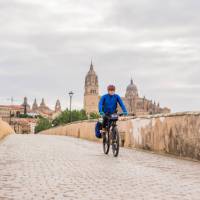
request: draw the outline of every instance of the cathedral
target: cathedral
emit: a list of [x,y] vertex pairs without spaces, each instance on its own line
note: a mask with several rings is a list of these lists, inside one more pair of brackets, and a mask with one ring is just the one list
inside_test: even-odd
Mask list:
[[32,107],[31,109],[31,107],[28,103],[27,97],[24,97],[24,101],[22,105],[20,105],[24,107],[24,112],[27,113],[34,113],[40,115],[44,117],[50,118],[54,118],[59,114],[61,113],[61,105],[59,100],[56,101],[55,108],[54,110],[50,109],[45,103],[44,98],[42,98],[42,100],[39,106],[37,103],[37,100],[35,99],[33,104]]
[[[123,97],[122,98],[130,115],[137,115],[135,116],[143,115],[147,115],[165,113],[169,113],[171,112],[169,108],[161,108],[159,103],[154,102],[151,100],[149,100],[144,97],[140,97],[138,91],[137,87],[134,83],[132,78],[128,87],[127,85],[125,96]],[[94,70],[94,67],[92,62],[91,62],[89,71],[86,76],[85,78],[85,82],[84,103],[84,108],[87,114],[88,113],[98,113],[98,104],[100,99],[98,77]]]

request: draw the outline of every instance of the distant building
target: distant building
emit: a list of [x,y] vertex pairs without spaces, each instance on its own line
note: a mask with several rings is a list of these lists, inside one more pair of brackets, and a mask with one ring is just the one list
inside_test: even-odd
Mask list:
[[37,123],[37,119],[33,118],[14,118],[12,119],[12,123],[11,125],[16,133],[25,134],[31,134],[35,133],[35,128]]
[[60,100],[57,100],[56,103],[55,108],[55,112],[61,112],[61,105]]
[[59,115],[62,111],[61,109],[61,105],[59,100],[56,101],[55,108],[54,110],[50,109],[46,104],[44,98],[42,98],[42,100],[40,104],[40,106],[38,106],[36,98],[34,101],[34,103],[33,103],[31,112],[36,113],[39,115],[40,115],[47,118],[52,119]]
[[157,114],[162,113],[167,113],[171,112],[169,108],[161,108],[159,103],[153,102],[152,101],[147,99],[144,97],[139,97],[137,86],[134,84],[132,78],[131,81],[126,90],[125,97],[122,98],[126,106],[128,111],[130,114],[139,115]]
[[98,78],[94,70],[94,67],[92,61],[90,67],[88,74],[87,72],[87,74],[85,78],[85,83],[84,100],[84,108],[87,113],[97,113],[98,111],[99,92],[99,89]]
[[[34,131],[37,121],[37,116],[42,116],[49,119],[53,119],[57,117],[62,111],[61,109],[61,105],[59,100],[57,100],[55,106],[55,110],[51,110],[45,103],[44,99],[43,98],[39,107],[37,104],[37,100],[35,99],[33,103],[32,108],[31,107],[28,103],[28,101],[27,97],[24,97],[23,103],[20,105],[0,105],[0,118],[5,121],[9,123],[17,133],[34,133]],[[30,117],[26,118],[21,118],[23,114],[26,114]]]
[[20,106],[23,106],[24,110],[24,114],[28,114],[26,113],[29,112],[31,109],[30,104],[29,106],[27,97],[24,97],[24,101],[22,105]]
[[17,117],[21,114],[27,114],[33,117],[39,115],[41,115],[48,118],[53,118],[51,117],[56,115],[55,114],[59,113],[63,110],[61,110],[61,105],[59,100],[57,100],[55,106],[55,110],[50,109],[45,103],[45,101],[43,97],[42,100],[40,104],[40,106],[38,106],[36,98],[34,101],[32,107],[28,104],[28,98],[24,96],[24,100],[22,104],[20,105],[0,105],[0,118],[4,119],[8,119],[7,121],[9,120],[10,116],[13,117]]
[[32,106],[32,111],[34,112],[38,110],[38,106],[36,98],[35,98],[34,102]]
[[[132,79],[131,79],[130,83],[127,87],[126,90],[125,97],[122,97],[123,100],[126,106],[129,113],[129,114],[136,115],[146,115],[150,114],[167,113],[171,112],[169,108],[161,108],[159,103],[154,102],[145,98],[146,97],[140,97],[138,91],[137,87],[134,83]],[[84,108],[87,114],[88,113],[97,113],[98,111],[98,105],[100,97],[99,92],[99,88],[98,77],[94,69],[93,63],[91,62],[90,68],[85,78],[84,95]]]
[[5,121],[9,123],[12,117],[17,117],[24,112],[24,107],[20,105],[0,105],[0,118]]
[[37,119],[33,118],[20,118],[20,115],[24,114],[24,106],[27,106],[27,111],[30,111],[30,107],[27,105],[25,105],[24,103],[21,105],[0,105],[0,118],[4,121],[8,122],[15,131],[17,133],[32,133],[34,132],[34,128],[36,125],[36,123]]

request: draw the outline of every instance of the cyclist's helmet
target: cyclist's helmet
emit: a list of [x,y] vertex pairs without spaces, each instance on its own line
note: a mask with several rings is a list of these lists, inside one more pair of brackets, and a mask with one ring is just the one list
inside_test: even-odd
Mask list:
[[116,89],[114,85],[109,85],[107,88],[108,91],[115,91]]

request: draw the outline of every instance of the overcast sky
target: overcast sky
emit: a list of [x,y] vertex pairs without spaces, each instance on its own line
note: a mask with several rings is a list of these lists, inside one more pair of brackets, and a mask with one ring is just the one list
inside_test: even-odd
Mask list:
[[49,105],[53,105],[58,97],[62,101],[63,106],[69,106],[68,92],[72,89],[75,93],[73,106],[78,108],[82,107],[83,97],[84,79],[87,72],[92,58],[99,80],[101,94],[105,92],[106,86],[110,83],[114,83],[117,87],[118,93],[123,96],[132,76],[139,90],[139,94],[160,103],[163,106],[171,107],[173,111],[200,110],[200,0],[128,0],[124,1],[116,0],[0,0],[0,104],[9,103],[7,99],[13,96],[16,104],[22,101],[23,96],[27,96],[31,104],[35,97],[40,101],[43,96]]

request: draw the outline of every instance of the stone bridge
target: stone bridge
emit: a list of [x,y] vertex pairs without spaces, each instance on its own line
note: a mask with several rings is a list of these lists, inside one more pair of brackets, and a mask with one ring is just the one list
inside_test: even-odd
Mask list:
[[[119,122],[119,127],[122,138],[122,145],[129,148],[121,148],[119,157],[115,158],[111,155],[104,155],[102,149],[102,144],[96,141],[93,131],[95,122],[90,121],[75,123],[65,126],[54,128],[37,135],[24,135],[12,134],[8,136],[0,142],[0,200],[25,200],[56,199],[60,200],[64,199],[71,200],[108,200],[113,199],[118,200],[152,200],[156,199],[161,200],[199,200],[200,188],[200,165],[199,161],[184,160],[179,158],[182,156],[198,159],[199,141],[199,113],[183,113],[181,114],[130,119]],[[178,157],[153,153],[153,151],[178,155]],[[140,149],[146,149],[151,151],[138,150]],[[0,132],[3,130],[0,126]]]
[[0,140],[7,136],[8,135],[14,132],[14,130],[5,122],[0,119]]
[[[122,146],[126,147],[143,149],[166,154],[172,154],[181,157],[188,157],[193,159],[200,160],[200,112],[186,112],[184,113],[165,114],[145,116],[136,118],[125,118],[118,122],[118,126],[121,136],[121,142]],[[42,132],[43,134],[58,135],[63,135],[76,137],[94,141],[97,141],[94,134],[94,128],[96,122],[91,120],[92,121],[78,122],[67,125],[58,127]]]
[[38,200],[43,199],[47,200],[51,199],[82,200],[108,200],[112,199],[119,200],[153,200],[157,199],[168,200],[172,199],[177,200],[199,200],[200,188],[200,166],[199,162],[193,162],[131,149],[121,148],[119,157],[115,158],[111,155],[106,156],[102,152],[102,145],[98,143],[70,137],[62,136],[38,135],[21,135],[13,134],[4,139],[0,144],[0,199],[5,200],[10,200],[14,199],[19,200]]

